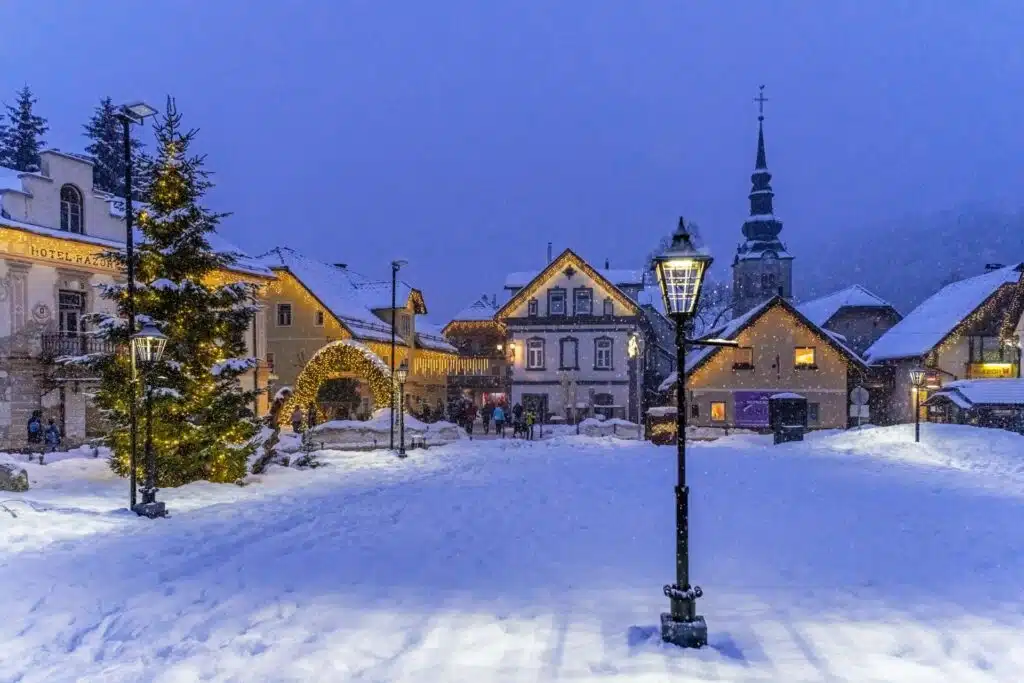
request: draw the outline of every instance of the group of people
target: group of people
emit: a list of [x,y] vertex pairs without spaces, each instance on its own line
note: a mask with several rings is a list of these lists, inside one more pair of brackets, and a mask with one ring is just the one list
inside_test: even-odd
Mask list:
[[490,434],[491,423],[493,422],[495,434],[505,438],[507,428],[512,428],[512,438],[519,437],[530,439],[534,439],[534,426],[537,421],[536,413],[530,408],[525,409],[521,404],[517,403],[510,408],[504,400],[495,403],[489,400],[479,409],[468,399],[463,399],[459,404],[457,411],[453,416],[452,421],[464,428],[468,434],[472,435],[476,419],[479,414],[484,435]]
[[49,419],[45,428],[43,424],[42,411],[37,409],[33,412],[28,421],[27,426],[27,440],[30,445],[36,445],[43,444],[51,452],[56,451],[61,443],[61,435],[60,430],[56,425],[54,419]]

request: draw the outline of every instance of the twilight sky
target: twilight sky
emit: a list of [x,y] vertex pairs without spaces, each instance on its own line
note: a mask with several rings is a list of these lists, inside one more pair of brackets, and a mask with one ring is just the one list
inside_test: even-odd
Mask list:
[[407,279],[424,290],[431,318],[441,323],[481,293],[499,292],[505,272],[542,267],[549,239],[557,252],[569,246],[597,264],[610,257],[613,267],[635,267],[682,214],[698,222],[717,259],[712,272],[724,277],[740,234],[755,151],[757,85],[767,83],[766,137],[783,238],[798,260],[822,257],[800,244],[812,231],[869,230],[875,220],[974,203],[1019,209],[1024,177],[1024,49],[1020,41],[1024,2],[981,0],[965,3],[916,0],[745,1],[615,0],[456,0],[243,2],[239,0],[3,0],[0,17],[8,37],[0,43],[0,97],[10,102],[15,88],[30,83],[52,128],[46,141],[65,150],[82,151],[81,127],[100,96],[160,104],[173,93],[188,125],[201,129],[198,145],[216,176],[210,207],[235,213],[223,226],[224,235],[253,254],[281,244],[382,278],[396,256],[410,260]]

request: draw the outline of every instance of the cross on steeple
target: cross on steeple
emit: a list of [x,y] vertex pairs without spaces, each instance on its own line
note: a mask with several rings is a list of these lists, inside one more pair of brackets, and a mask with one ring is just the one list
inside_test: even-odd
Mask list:
[[758,103],[759,107],[759,115],[758,120],[763,122],[764,118],[763,113],[764,106],[764,102],[768,101],[764,94],[765,85],[759,85],[759,93],[758,97],[754,98],[754,101]]

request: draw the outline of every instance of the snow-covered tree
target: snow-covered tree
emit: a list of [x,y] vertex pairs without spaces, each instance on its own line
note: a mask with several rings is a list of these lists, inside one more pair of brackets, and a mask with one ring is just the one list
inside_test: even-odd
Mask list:
[[[85,135],[91,142],[84,150],[94,159],[94,187],[123,198],[125,167],[123,141],[123,125],[118,116],[117,108],[112,102],[111,98],[107,97],[100,100],[88,123],[84,125]],[[143,144],[132,135],[130,142],[132,148],[134,176],[133,181],[133,195],[137,200],[141,195],[142,183],[141,174],[146,165],[142,155]]]
[[[207,210],[200,203],[211,184],[202,156],[190,156],[189,149],[197,133],[181,127],[181,117],[171,98],[155,127],[157,153],[144,170],[146,206],[137,216],[141,237],[138,245],[136,310],[139,322],[153,321],[169,339],[161,362],[141,380],[154,387],[153,438],[158,467],[158,486],[175,486],[201,479],[220,482],[233,481],[245,474],[247,457],[255,448],[251,441],[257,427],[251,408],[255,394],[242,388],[238,377],[254,366],[254,359],[246,357],[245,333],[255,313],[255,287],[244,283],[213,285],[210,276],[231,264],[232,257],[212,251],[208,239],[224,216]],[[97,358],[102,380],[95,402],[106,412],[112,424],[113,470],[126,476],[129,452],[130,357],[124,353]],[[116,302],[119,316],[98,317],[100,333],[128,347],[126,287],[112,285],[104,294]],[[140,436],[145,430],[144,421],[140,419]]]
[[39,152],[46,142],[41,138],[49,129],[46,119],[34,113],[34,105],[38,102],[27,85],[17,92],[17,99],[14,105],[5,105],[9,122],[0,139],[0,164],[20,171],[37,172],[40,168]]

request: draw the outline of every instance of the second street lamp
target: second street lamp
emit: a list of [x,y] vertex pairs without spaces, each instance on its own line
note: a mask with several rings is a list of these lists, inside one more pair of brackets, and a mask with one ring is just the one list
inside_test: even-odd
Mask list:
[[924,368],[916,367],[909,371],[911,383],[913,388],[914,400],[915,439],[915,443],[920,442],[920,394],[924,386],[926,374]]
[[408,365],[406,360],[404,359],[394,375],[398,383],[399,403],[400,444],[398,452],[399,457],[406,457],[405,447],[404,430],[405,397],[404,386],[408,376]]
[[655,267],[666,311],[674,321],[676,329],[677,404],[676,408],[677,456],[677,484],[675,488],[676,510],[676,582],[663,588],[664,595],[670,599],[670,612],[661,614],[661,634],[663,641],[682,647],[700,647],[707,644],[707,627],[705,618],[696,614],[695,600],[703,595],[702,589],[689,583],[689,488],[686,482],[686,362],[685,353],[687,345],[719,346],[737,347],[737,342],[725,340],[686,340],[686,329],[697,307],[705,275],[712,261],[712,256],[694,246],[682,216],[668,250],[655,258]]
[[[395,359],[396,347],[396,333],[397,315],[396,306],[397,272],[408,263],[404,260],[399,259],[391,262],[392,273],[391,290],[391,328],[390,351],[390,368],[393,378],[396,371]],[[395,411],[396,405],[394,384],[391,391],[390,412],[391,416],[389,448],[394,451],[395,421]],[[410,342],[406,340],[407,350]]]
[[152,442],[152,400],[154,373],[156,365],[160,360],[168,340],[153,323],[146,322],[140,331],[132,336],[132,351],[137,362],[143,366],[146,381],[145,485],[142,491],[142,502],[136,505],[133,509],[138,515],[153,518],[166,517],[166,505],[156,500],[156,486],[157,476],[155,455]]

